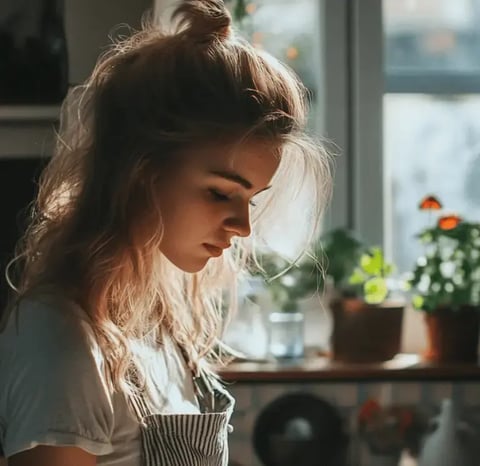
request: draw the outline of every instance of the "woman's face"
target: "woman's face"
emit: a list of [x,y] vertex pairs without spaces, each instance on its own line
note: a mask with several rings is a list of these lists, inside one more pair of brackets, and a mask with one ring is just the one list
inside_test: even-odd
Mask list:
[[193,273],[202,270],[209,259],[221,255],[224,249],[229,247],[232,237],[236,236],[245,237],[251,234],[250,211],[256,195],[267,189],[272,178],[279,165],[278,146],[258,141],[250,141],[233,148],[232,144],[222,143],[204,144],[184,151],[176,157],[175,166],[166,170],[160,186],[160,202],[164,225],[164,234],[161,246],[162,253],[175,265],[186,272]]

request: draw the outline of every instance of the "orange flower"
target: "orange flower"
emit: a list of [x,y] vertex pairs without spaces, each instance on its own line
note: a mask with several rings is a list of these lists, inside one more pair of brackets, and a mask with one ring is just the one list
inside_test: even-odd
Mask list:
[[299,53],[298,49],[296,47],[292,46],[291,46],[287,48],[286,53],[287,58],[291,60],[295,60],[298,57]]
[[461,217],[455,214],[450,214],[452,215],[446,215],[439,218],[438,223],[438,227],[443,230],[451,230],[455,228],[461,223],[462,219]]
[[412,425],[413,421],[413,414],[410,412],[405,410],[401,410],[399,414],[399,421],[400,427],[403,432],[406,430]]
[[439,210],[443,207],[441,203],[435,196],[431,195],[430,195],[423,198],[419,205],[419,209],[422,210]]
[[366,422],[370,419],[373,414],[381,410],[379,403],[375,400],[371,399],[368,399],[361,407],[358,416],[359,421],[362,422]]
[[252,42],[256,43],[260,43],[263,41],[264,37],[264,33],[260,31],[255,31],[252,35]]
[[257,9],[257,5],[252,2],[246,5],[245,10],[249,15],[253,15]]

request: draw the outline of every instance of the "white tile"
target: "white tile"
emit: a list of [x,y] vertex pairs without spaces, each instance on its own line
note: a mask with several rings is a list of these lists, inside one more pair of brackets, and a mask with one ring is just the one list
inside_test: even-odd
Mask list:
[[296,387],[284,384],[262,384],[254,387],[254,398],[255,408],[259,410],[264,408],[273,401],[278,398],[292,391],[296,391]]
[[403,382],[393,384],[392,389],[393,389],[392,394],[393,403],[396,404],[416,405],[422,402],[422,387],[421,383],[417,382]]
[[462,391],[462,404],[465,406],[480,406],[480,382],[464,382],[461,387]]
[[251,410],[243,414],[236,416],[232,423],[234,428],[234,432],[237,437],[244,438],[251,438],[253,433],[254,426],[259,412]]
[[236,466],[252,466],[253,453],[250,442],[246,440],[231,439],[229,442],[229,456],[230,462]]
[[357,405],[358,401],[358,395],[357,384],[353,383],[324,383],[316,385],[312,393],[337,407],[352,407]]
[[244,411],[251,408],[253,405],[253,389],[251,386],[243,385],[237,385],[229,387],[229,391],[235,399],[235,409],[239,411]]
[[435,382],[430,384],[427,388],[428,392],[428,397],[430,402],[435,404],[439,404],[443,399],[450,398],[452,397],[452,383],[446,382]]

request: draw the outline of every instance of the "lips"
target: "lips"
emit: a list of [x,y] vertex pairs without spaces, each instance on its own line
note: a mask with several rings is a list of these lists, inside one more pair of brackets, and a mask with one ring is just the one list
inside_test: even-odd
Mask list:
[[203,245],[208,252],[213,256],[217,257],[222,255],[224,249],[226,249],[231,246],[230,245],[221,244],[223,245],[216,245],[204,243],[206,244]]

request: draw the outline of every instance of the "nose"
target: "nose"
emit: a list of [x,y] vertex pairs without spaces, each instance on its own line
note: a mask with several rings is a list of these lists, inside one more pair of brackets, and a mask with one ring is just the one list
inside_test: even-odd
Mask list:
[[248,237],[251,233],[250,215],[248,203],[247,206],[243,206],[238,208],[236,212],[230,216],[225,220],[224,228],[235,236],[244,237]]

